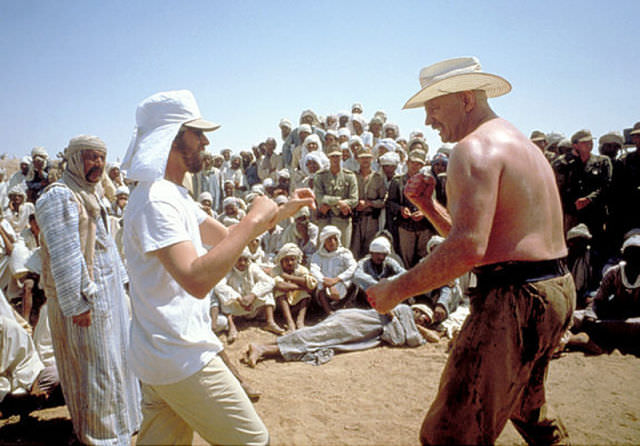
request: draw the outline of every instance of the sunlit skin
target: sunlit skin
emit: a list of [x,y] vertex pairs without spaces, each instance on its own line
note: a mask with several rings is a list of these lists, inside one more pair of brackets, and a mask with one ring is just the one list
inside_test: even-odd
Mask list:
[[313,125],[313,117],[310,115],[305,115],[301,120],[302,123],[305,124]]
[[332,116],[328,116],[326,119],[326,124],[328,128],[330,128],[335,124],[337,123],[337,119],[336,118]]
[[234,204],[227,204],[224,208],[225,215],[230,217],[234,217],[237,215],[238,209],[236,205]]
[[243,272],[247,270],[249,264],[249,260],[248,257],[241,256],[237,261],[235,266],[237,270],[241,271]]
[[120,175],[120,170],[118,167],[114,167],[110,169],[108,174],[110,179],[113,181],[114,180]]
[[46,162],[44,158],[40,156],[37,156],[33,157],[33,166],[36,171],[41,172],[44,168],[46,164]]
[[318,144],[314,142],[311,142],[306,145],[308,152],[312,152],[317,150],[318,148]]
[[384,131],[386,139],[387,138],[390,138],[395,139],[397,136],[394,128],[389,127]]
[[353,121],[352,124],[354,131],[357,135],[361,135],[363,133],[363,129],[361,124],[357,121]]
[[341,144],[347,142],[348,142],[349,138],[348,136],[344,135],[340,135],[338,138],[338,143]]
[[128,195],[124,194],[119,194],[121,195],[117,195],[116,199],[116,203],[117,205],[120,209],[124,209],[125,208],[128,201]]
[[339,245],[338,238],[336,235],[332,235],[326,239],[323,245],[326,251],[328,252],[332,252],[336,251]]
[[375,137],[379,137],[382,129],[382,125],[376,122],[371,124],[370,123],[369,130],[374,136]]
[[281,263],[281,267],[284,273],[291,274],[293,274],[296,268],[298,263],[297,256],[292,255],[290,256],[286,256],[282,258]]
[[233,196],[234,188],[234,187],[233,183],[228,182],[223,185],[223,190],[226,198],[228,196]]
[[326,134],[325,137],[325,146],[327,147],[333,145],[331,144],[336,144],[338,140],[337,139],[334,135],[330,134]]
[[339,127],[342,128],[346,127],[349,121],[349,117],[347,116],[341,116],[339,119]]
[[593,148],[593,140],[584,141],[578,142],[573,144],[574,152],[579,156],[583,163],[588,160]]
[[256,238],[249,242],[248,247],[251,253],[255,253],[257,250],[260,244],[260,240]]
[[280,128],[281,132],[281,136],[282,140],[286,140],[290,133],[291,133],[291,129],[289,127],[283,126],[281,127]]
[[180,154],[188,172],[193,173],[201,172],[203,165],[202,154],[209,143],[209,141],[202,130],[184,127],[179,136],[175,139],[173,144]]
[[9,205],[11,210],[12,209],[14,212],[18,212],[20,208],[24,201],[24,196],[20,194],[10,194],[9,197],[10,201]]
[[238,169],[241,167],[242,159],[236,157],[231,160],[231,168],[234,169]]
[[349,149],[347,148],[343,149],[342,150],[342,160],[344,161],[348,160],[351,156],[351,153]]
[[85,179],[91,183],[95,183],[99,182],[103,174],[105,166],[106,153],[101,151],[90,149],[82,150],[82,159],[84,166]]
[[357,157],[358,152],[362,149],[362,145],[361,144],[356,142],[356,143],[351,144],[350,149],[354,157]]
[[371,260],[374,265],[381,266],[384,262],[387,256],[385,253],[373,252],[371,252],[370,255]]

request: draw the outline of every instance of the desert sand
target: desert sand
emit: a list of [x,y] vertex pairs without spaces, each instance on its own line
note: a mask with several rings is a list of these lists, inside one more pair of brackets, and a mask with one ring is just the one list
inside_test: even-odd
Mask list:
[[[270,431],[272,445],[418,445],[419,427],[436,390],[447,355],[445,341],[412,349],[383,347],[361,352],[338,354],[327,364],[314,366],[303,363],[289,363],[271,359],[259,363],[253,370],[240,362],[249,342],[268,342],[275,337],[254,326],[242,328],[238,341],[227,347],[227,352],[249,384],[264,393],[255,406]],[[572,444],[640,444],[640,358],[615,352],[609,355],[587,356],[579,352],[572,352],[552,361],[548,379],[548,402],[567,427]],[[0,420],[0,444],[66,444],[72,436],[72,429],[65,407],[59,407],[34,412],[24,421],[16,416]],[[525,444],[512,426],[508,423],[496,444]],[[193,444],[207,444],[196,435]]]

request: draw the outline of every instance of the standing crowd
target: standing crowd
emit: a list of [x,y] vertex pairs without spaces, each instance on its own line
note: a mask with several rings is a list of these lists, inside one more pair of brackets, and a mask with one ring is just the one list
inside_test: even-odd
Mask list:
[[[406,299],[388,314],[379,314],[367,303],[366,291],[384,279],[394,279],[419,264],[444,241],[422,208],[405,194],[405,187],[417,175],[433,178],[433,199],[446,208],[447,172],[452,146],[429,147],[421,130],[403,134],[381,109],[368,118],[362,105],[323,117],[310,110],[303,111],[296,125],[286,118],[278,123],[280,142],[270,136],[249,150],[209,152],[206,134],[220,126],[202,119],[192,93],[180,91],[155,94],[141,103],[136,116],[136,132],[122,165],[108,161],[107,145],[97,136],[75,136],[55,161],[43,147],[35,147],[11,177],[0,169],[0,289],[4,295],[0,309],[0,412],[22,396],[47,400],[60,386],[79,441],[88,444],[128,444],[137,431],[140,444],[190,442],[194,429],[208,441],[222,443],[265,444],[269,434],[252,407],[240,374],[224,359],[223,344],[215,334],[226,333],[227,344],[238,339],[238,320],[254,320],[279,337],[271,344],[248,346],[246,361],[251,367],[270,355],[316,363],[328,362],[334,352],[370,348],[383,342],[409,346],[455,337],[469,312],[469,295],[480,284],[470,271],[428,292]],[[568,346],[589,349],[636,348],[640,324],[640,122],[629,131],[633,145],[626,145],[622,134],[614,131],[598,137],[599,155],[592,153],[594,138],[588,130],[576,131],[571,137],[534,131],[530,136],[553,168],[562,206],[564,235],[569,248],[568,265],[577,289],[577,310],[564,340]]]

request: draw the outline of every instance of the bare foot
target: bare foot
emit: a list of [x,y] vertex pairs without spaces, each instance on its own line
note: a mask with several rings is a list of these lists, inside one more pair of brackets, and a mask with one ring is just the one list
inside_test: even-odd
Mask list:
[[283,329],[278,325],[274,322],[270,322],[270,323],[265,324],[264,328],[267,332],[268,331],[277,335],[281,335],[285,333],[284,329]]
[[237,340],[238,334],[237,329],[234,327],[230,327],[229,331],[227,335],[227,340],[228,344],[232,344]]
[[259,360],[262,359],[262,350],[258,344],[250,343],[247,350],[246,355],[246,359],[247,363],[250,367],[254,368]]

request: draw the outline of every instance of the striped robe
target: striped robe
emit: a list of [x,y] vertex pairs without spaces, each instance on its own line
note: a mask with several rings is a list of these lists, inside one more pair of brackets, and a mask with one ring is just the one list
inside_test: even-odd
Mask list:
[[[51,275],[55,282],[55,293],[48,293],[49,319],[57,365],[66,403],[70,413],[76,435],[82,443],[101,445],[131,445],[131,437],[138,428],[141,421],[139,384],[127,364],[130,318],[123,284],[128,280],[114,243],[107,230],[105,211],[104,218],[98,217],[94,261],[94,281],[90,279],[80,245],[78,204],[73,200],[72,192],[67,187],[52,187],[37,201],[36,216],[51,259]],[[91,309],[91,326],[80,327],[72,323],[72,316],[82,313]]]

